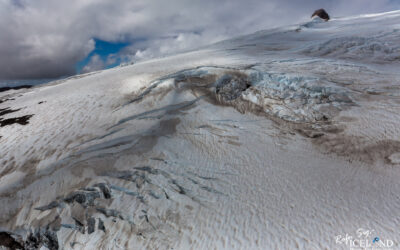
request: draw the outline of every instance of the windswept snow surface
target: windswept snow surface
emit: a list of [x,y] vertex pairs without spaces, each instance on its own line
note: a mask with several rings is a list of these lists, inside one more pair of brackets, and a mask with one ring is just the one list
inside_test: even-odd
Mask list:
[[[308,23],[260,32],[215,44],[196,51],[128,66],[79,76],[33,88],[2,92],[0,96],[0,205],[0,237],[25,248],[74,249],[350,249],[355,239],[365,239],[367,247],[375,236],[392,249],[400,249],[400,42],[400,11],[381,14],[333,19],[327,23],[316,19]],[[346,234],[354,240],[343,240]]]

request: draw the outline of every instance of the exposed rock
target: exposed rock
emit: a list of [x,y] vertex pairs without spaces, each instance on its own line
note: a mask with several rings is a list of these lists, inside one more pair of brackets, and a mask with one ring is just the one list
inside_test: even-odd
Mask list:
[[15,235],[14,237],[11,233],[5,232],[0,232],[0,246],[6,247],[10,249],[23,249],[23,247],[20,242],[16,240]]
[[11,125],[16,123],[22,125],[27,125],[29,123],[29,119],[34,115],[26,115],[24,116],[18,117],[6,119],[1,119],[0,117],[0,127],[5,127],[3,126]]
[[51,250],[59,249],[59,245],[57,236],[56,232],[46,229],[39,229],[34,232],[27,235],[26,241],[22,240],[22,236],[6,232],[0,232],[0,245],[9,249],[23,249],[30,250],[39,249],[43,246]]
[[317,16],[326,21],[330,20],[330,17],[327,12],[323,9],[319,9],[317,10],[313,13],[311,17],[313,18],[313,17]]
[[0,116],[3,116],[10,113],[16,112],[22,110],[20,109],[15,109],[15,110],[8,108],[4,108],[6,109],[0,109]]
[[26,88],[30,88],[34,85],[19,85],[21,86],[11,87],[2,87],[0,88],[0,92],[4,92],[10,90],[17,90]]
[[241,97],[242,92],[249,88],[251,85],[250,81],[248,80],[246,74],[234,73],[225,75],[218,80],[216,84],[216,94],[220,96],[224,101],[231,101],[238,98],[240,95]]

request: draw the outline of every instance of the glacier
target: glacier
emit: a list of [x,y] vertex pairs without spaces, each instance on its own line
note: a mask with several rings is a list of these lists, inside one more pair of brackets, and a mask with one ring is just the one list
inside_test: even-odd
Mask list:
[[12,89],[0,93],[0,249],[14,248],[37,249],[349,249],[345,242],[337,240],[339,236],[356,234],[360,228],[372,231],[375,237],[392,242],[392,249],[399,248],[400,162],[400,11],[336,18],[326,23],[316,18],[309,22],[262,31],[220,42],[192,51],[121,67],[75,76],[26,89]]

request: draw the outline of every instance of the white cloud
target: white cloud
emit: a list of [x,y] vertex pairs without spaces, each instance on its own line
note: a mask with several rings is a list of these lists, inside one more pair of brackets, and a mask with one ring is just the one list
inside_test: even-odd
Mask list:
[[83,67],[82,72],[82,73],[86,73],[94,71],[96,71],[104,69],[105,65],[105,64],[101,58],[99,57],[101,56],[94,54],[96,55],[91,56],[89,63],[85,66]]
[[271,27],[293,23],[308,19],[313,10],[323,7],[333,16],[367,13],[385,11],[400,7],[399,1],[381,0],[306,0],[302,1],[280,0],[189,0],[113,0],[71,0],[67,1],[43,0],[0,0],[0,78],[37,78],[61,76],[74,73],[76,62],[86,57],[94,47],[93,38],[109,41],[121,41],[134,43],[130,47],[124,50],[120,56],[126,60],[152,57],[200,46],[230,37]]

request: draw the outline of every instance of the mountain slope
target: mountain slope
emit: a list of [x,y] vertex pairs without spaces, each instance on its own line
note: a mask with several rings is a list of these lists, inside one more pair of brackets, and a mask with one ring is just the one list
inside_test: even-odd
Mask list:
[[2,92],[0,98],[0,197],[1,205],[0,225],[1,237],[26,248],[75,249],[300,249],[349,248],[347,244],[336,242],[338,235],[355,235],[358,228],[371,230],[383,240],[392,239],[395,248],[399,247],[398,228],[400,160],[400,88],[400,44],[400,11],[381,14],[333,19],[327,23],[316,19],[308,23],[264,31],[211,45],[200,50],[125,67],[87,74],[29,89]]

